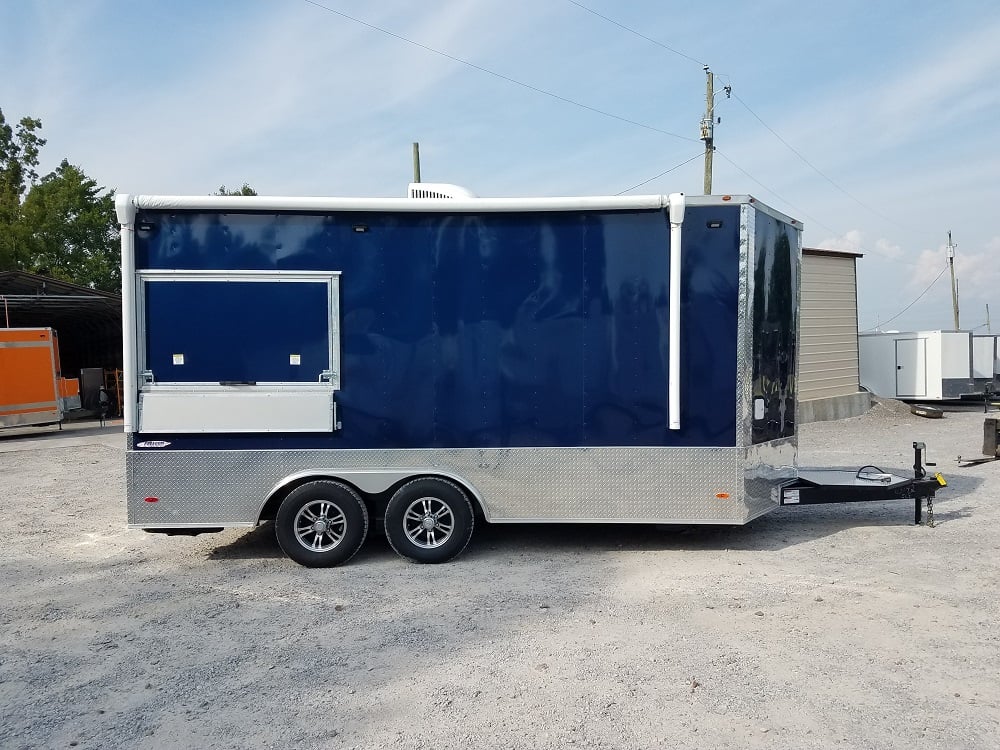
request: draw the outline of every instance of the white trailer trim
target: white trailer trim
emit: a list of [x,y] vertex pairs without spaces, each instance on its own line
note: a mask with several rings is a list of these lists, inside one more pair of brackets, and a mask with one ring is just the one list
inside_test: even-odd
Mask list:
[[450,212],[476,212],[614,210],[659,209],[668,207],[669,198],[663,195],[567,197],[507,198],[368,198],[244,196],[168,196],[124,194],[116,197],[116,202],[127,202],[134,209],[173,210],[296,211]]
[[681,286],[682,264],[682,228],[685,212],[685,197],[683,193],[672,193],[669,197],[670,238],[669,305],[668,398],[668,408],[669,430],[681,430],[680,415],[681,391],[680,386],[681,360],[680,342],[681,332]]
[[123,431],[127,434],[136,431],[137,426],[138,396],[138,383],[136,354],[137,340],[137,308],[135,304],[135,293],[136,285],[134,241],[136,207],[128,194],[117,194],[115,198],[115,207],[118,221],[121,226],[122,273],[123,379]]

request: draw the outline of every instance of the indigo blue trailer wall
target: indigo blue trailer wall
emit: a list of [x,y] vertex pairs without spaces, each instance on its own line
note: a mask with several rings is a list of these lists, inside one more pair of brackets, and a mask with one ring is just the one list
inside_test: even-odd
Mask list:
[[[121,196],[129,407],[127,414],[129,524],[150,529],[254,524],[272,513],[287,491],[317,476],[346,483],[374,507],[398,485],[420,475],[446,477],[477,503],[488,521],[602,521],[743,523],[777,505],[776,486],[794,476],[800,225],[749,198],[675,198],[673,234],[670,200],[656,195],[632,199],[347,199],[189,198]],[[679,297],[671,308],[671,257],[679,261]]]

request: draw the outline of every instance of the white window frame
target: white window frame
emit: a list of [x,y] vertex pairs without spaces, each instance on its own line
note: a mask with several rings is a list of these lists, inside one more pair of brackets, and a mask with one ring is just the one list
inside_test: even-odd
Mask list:
[[203,382],[159,380],[146,382],[142,375],[148,371],[146,356],[146,291],[148,283],[193,282],[217,282],[309,283],[326,282],[328,306],[328,358],[331,374],[328,381],[318,380],[314,383],[281,381],[271,382],[259,382],[253,386],[245,386],[247,390],[296,391],[317,389],[337,391],[341,389],[340,302],[340,271],[224,271],[156,270],[149,269],[136,272],[136,305],[138,340],[136,349],[137,367],[140,378],[139,392],[150,392],[162,390],[175,390],[224,391],[229,389],[216,381]]

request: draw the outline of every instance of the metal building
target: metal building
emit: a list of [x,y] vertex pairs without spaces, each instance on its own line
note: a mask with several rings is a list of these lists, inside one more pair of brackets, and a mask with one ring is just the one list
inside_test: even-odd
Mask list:
[[80,377],[82,407],[95,412],[98,407],[98,391],[104,380],[105,371],[116,372],[122,367],[121,296],[45,276],[21,271],[0,271],[0,328],[52,328],[58,332],[62,375],[71,378]]
[[863,255],[856,253],[803,247],[801,269],[801,342],[798,390],[799,396],[799,419],[800,423],[844,418],[864,413],[871,407],[870,395],[861,389],[859,378],[857,285],[856,262]]

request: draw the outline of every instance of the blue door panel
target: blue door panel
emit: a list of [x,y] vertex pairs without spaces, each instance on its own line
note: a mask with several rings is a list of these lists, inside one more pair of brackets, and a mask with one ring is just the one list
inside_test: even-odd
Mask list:
[[[316,382],[321,371],[329,369],[329,285],[325,282],[215,281],[147,281],[145,285],[146,361],[158,382],[208,382],[231,381],[275,382]],[[175,355],[183,355],[183,364],[174,364]],[[300,364],[291,364],[292,355],[298,355]]]

